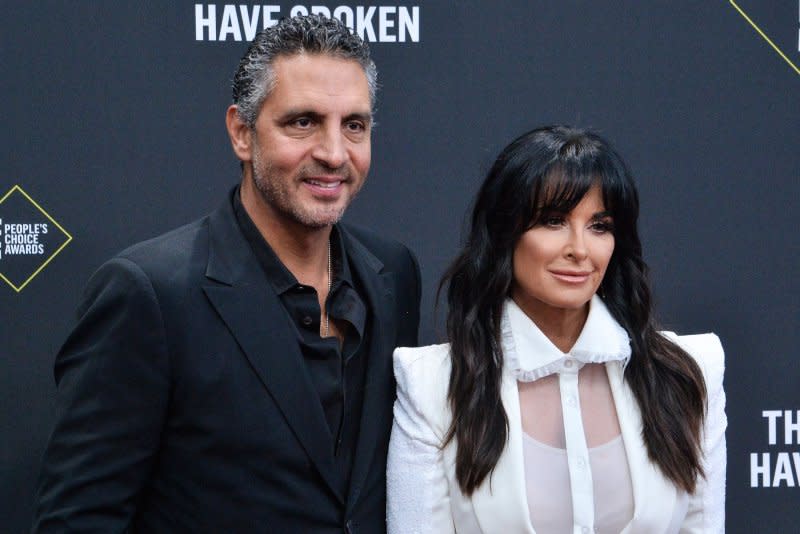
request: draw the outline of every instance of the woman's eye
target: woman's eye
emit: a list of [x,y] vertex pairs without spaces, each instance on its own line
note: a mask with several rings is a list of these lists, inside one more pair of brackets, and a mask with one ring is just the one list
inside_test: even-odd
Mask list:
[[543,225],[550,227],[557,227],[561,226],[564,222],[563,217],[557,216],[548,216],[543,219]]
[[613,223],[609,221],[597,221],[590,226],[592,230],[597,233],[604,233],[613,232]]

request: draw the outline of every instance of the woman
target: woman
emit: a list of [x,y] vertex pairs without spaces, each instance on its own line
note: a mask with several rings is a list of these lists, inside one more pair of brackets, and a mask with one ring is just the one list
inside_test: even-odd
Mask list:
[[390,534],[429,533],[659,533],[724,531],[725,432],[722,347],[715,335],[678,336],[657,331],[637,228],[638,195],[626,164],[604,139],[590,132],[559,126],[536,129],[516,139],[500,154],[479,192],[466,245],[446,274],[449,344],[396,350],[394,362],[398,391],[388,464],[388,526]]

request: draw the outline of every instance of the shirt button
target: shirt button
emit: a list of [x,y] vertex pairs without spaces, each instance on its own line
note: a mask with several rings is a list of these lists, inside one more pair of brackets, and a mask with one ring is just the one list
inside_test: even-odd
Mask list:
[[302,320],[303,325],[307,326],[311,326],[313,323],[313,319],[309,316],[305,316]]
[[567,368],[572,368],[573,366],[573,361],[569,359],[568,359],[564,362],[564,366]]
[[589,534],[590,532],[590,528],[588,527],[583,527],[582,529],[582,533],[585,534]]
[[576,463],[577,463],[578,468],[583,469],[585,468],[585,460],[582,458],[578,458]]
[[574,407],[576,406],[576,400],[574,396],[571,395],[567,397],[566,401],[569,407]]

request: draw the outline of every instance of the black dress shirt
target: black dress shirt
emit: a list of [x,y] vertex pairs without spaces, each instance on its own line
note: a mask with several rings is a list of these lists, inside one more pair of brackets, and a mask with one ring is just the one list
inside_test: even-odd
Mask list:
[[283,264],[260,233],[245,210],[238,189],[233,198],[235,215],[243,234],[250,245],[269,282],[274,289],[291,319],[311,381],[319,397],[308,402],[320,402],[331,433],[319,439],[329,440],[345,489],[348,483],[360,425],[367,354],[369,313],[357,281],[350,269],[344,245],[335,224],[331,233],[332,286],[325,304],[329,316],[343,334],[343,343],[336,336],[320,337],[320,308],[316,288],[298,283],[296,278]]

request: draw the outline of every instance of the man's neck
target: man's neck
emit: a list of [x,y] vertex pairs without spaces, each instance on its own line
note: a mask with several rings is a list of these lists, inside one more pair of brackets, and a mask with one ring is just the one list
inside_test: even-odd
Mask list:
[[244,180],[240,190],[242,205],[260,233],[283,264],[301,284],[312,286],[318,289],[327,285],[329,243],[331,226],[312,228],[302,224],[273,209],[262,197],[251,180]]

